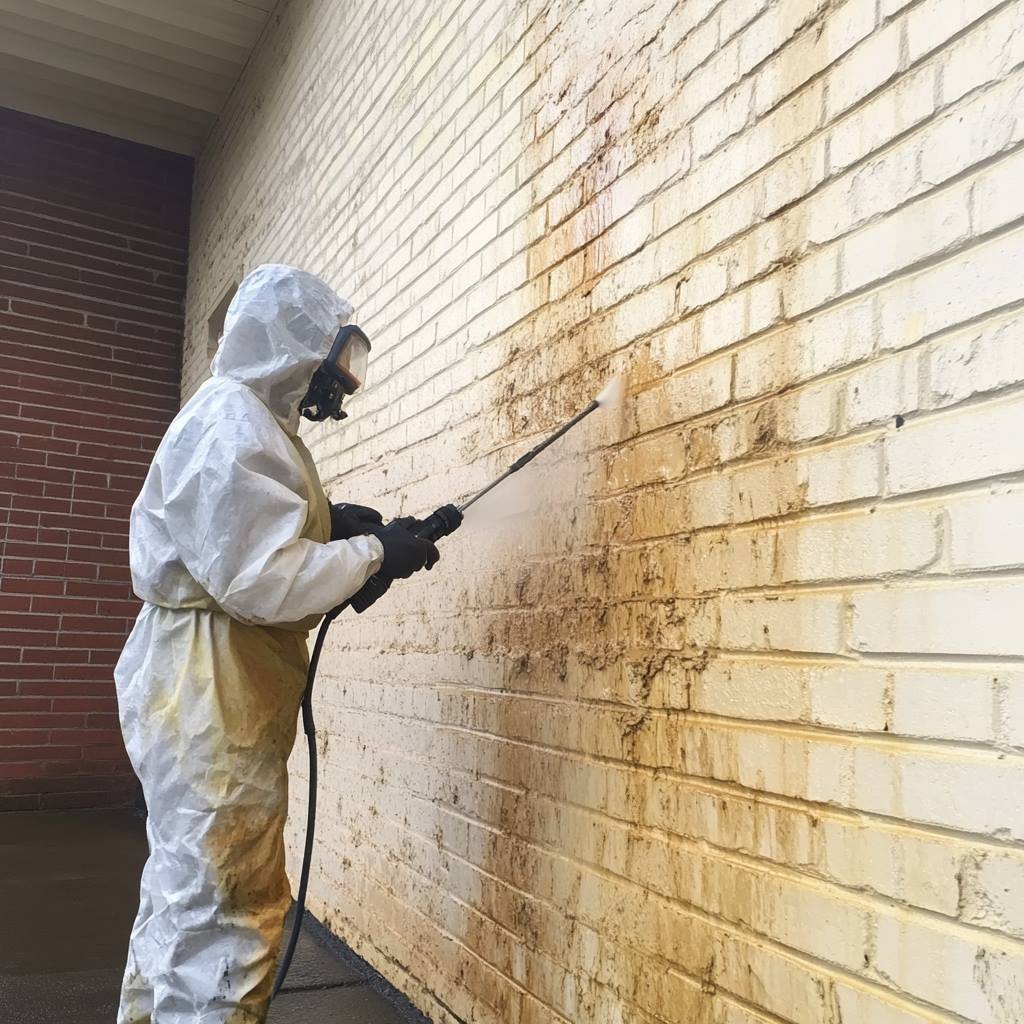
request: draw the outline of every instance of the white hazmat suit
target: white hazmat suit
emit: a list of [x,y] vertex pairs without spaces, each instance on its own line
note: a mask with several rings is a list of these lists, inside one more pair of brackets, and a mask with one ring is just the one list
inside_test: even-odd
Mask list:
[[300,401],[338,330],[353,310],[321,280],[290,267],[262,266],[244,278],[229,308],[210,378],[180,411],[164,436],[131,514],[130,557],[134,590],[145,603],[115,669],[122,733],[147,801],[149,849],[118,1014],[118,1024],[257,1024],[266,1014],[290,891],[284,867],[283,830],[287,806],[287,767],[308,660],[306,637],[321,615],[354,594],[382,563],[382,542],[371,536],[330,542],[330,509],[309,452],[297,435]]

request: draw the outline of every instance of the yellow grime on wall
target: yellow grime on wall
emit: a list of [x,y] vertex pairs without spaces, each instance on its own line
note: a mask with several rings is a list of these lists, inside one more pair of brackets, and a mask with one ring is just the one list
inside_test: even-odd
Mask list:
[[[469,496],[621,374],[627,387],[620,418],[597,412],[444,541],[440,565],[396,586],[369,614],[339,619],[325,649],[316,710],[321,731],[320,831],[309,896],[312,910],[436,1021],[775,1024],[1014,1022],[1022,1018],[1024,927],[1024,647],[1021,643],[1024,490],[1021,235],[1021,4],[935,0],[733,0],[338,4],[308,0],[279,7],[198,162],[184,364],[187,393],[205,374],[207,322],[228,284],[259,261],[289,261],[323,275],[351,300],[374,345],[369,384],[344,424],[310,427],[306,438],[332,495],[409,515]],[[296,868],[304,817],[304,754],[295,753],[288,847]]]

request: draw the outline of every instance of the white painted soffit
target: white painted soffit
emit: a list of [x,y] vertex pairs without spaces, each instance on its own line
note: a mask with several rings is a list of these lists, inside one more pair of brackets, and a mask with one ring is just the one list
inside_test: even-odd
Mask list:
[[240,73],[277,0],[0,0],[0,105],[184,154],[196,154]]

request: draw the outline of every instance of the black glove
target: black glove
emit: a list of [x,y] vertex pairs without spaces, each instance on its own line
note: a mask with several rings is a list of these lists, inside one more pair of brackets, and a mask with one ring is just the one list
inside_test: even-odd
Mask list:
[[393,521],[386,526],[373,528],[369,531],[379,538],[384,548],[384,555],[381,570],[385,575],[394,579],[404,579],[423,568],[430,570],[439,558],[439,553],[433,542],[418,537],[407,529],[402,521]]
[[371,527],[380,527],[382,523],[382,515],[372,508],[355,504],[342,503],[344,504],[331,504],[330,508],[331,520],[331,541],[342,540],[372,533]]

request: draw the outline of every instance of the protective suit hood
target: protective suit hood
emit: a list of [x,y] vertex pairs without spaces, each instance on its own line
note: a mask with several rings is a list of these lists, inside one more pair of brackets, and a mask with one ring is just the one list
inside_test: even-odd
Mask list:
[[212,377],[228,378],[243,384],[255,393],[289,434],[296,435],[300,419],[299,405],[314,373],[328,352],[338,328],[347,322],[353,311],[352,306],[315,275],[285,265],[267,264],[256,268],[244,278],[230,304],[225,319],[224,332],[211,366]]

